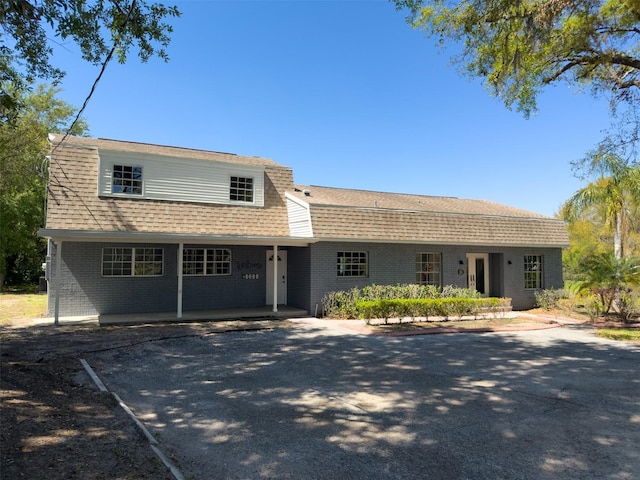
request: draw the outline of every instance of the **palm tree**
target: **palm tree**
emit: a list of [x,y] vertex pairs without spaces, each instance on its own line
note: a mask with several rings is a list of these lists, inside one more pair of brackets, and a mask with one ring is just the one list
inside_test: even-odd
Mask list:
[[578,292],[588,292],[598,297],[604,313],[608,313],[613,306],[626,321],[634,310],[633,301],[624,302],[624,295],[630,295],[634,287],[640,286],[640,258],[617,258],[609,252],[593,256],[586,260],[583,266],[584,270],[584,280],[575,283],[573,288]]
[[600,174],[599,178],[574,194],[563,206],[562,213],[565,221],[573,222],[587,209],[591,207],[599,207],[603,209],[604,219],[614,230],[614,254],[616,259],[624,258],[626,237],[633,215],[631,211],[640,204],[640,165],[627,163],[618,156],[610,153],[603,153],[592,157],[591,171],[596,171]]

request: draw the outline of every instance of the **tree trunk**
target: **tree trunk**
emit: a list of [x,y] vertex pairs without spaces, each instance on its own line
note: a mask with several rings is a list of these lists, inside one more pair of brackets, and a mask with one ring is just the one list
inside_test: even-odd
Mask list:
[[614,255],[616,259],[622,259],[624,254],[623,250],[622,239],[622,215],[617,213],[615,217],[614,238]]

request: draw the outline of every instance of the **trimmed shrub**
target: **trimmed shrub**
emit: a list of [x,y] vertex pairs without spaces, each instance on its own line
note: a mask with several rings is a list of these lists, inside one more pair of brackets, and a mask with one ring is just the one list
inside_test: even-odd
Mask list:
[[[355,287],[346,291],[336,291],[327,293],[321,301],[323,316],[333,318],[354,319],[359,317],[360,313],[356,306],[356,302],[375,301],[379,300],[416,299],[459,298],[480,298],[480,294],[474,290],[449,285],[441,288],[433,285],[408,284],[386,285],[372,284],[361,288]],[[416,314],[415,316],[427,316],[440,315],[447,312],[436,313],[430,306],[427,310],[428,315],[422,314]],[[400,317],[413,317],[416,311],[415,309]]]
[[400,319],[410,317],[414,320],[417,316],[427,318],[436,316],[448,319],[452,317],[461,317],[465,315],[477,315],[483,311],[494,312],[499,308],[507,309],[510,304],[510,299],[488,298],[439,298],[401,299],[388,299],[356,301],[356,307],[359,317],[369,323],[373,319],[383,319],[386,325],[389,318],[396,318]]

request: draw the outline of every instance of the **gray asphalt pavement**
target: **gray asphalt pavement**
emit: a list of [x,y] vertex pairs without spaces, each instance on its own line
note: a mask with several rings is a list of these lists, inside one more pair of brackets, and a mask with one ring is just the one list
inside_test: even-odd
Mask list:
[[640,474],[640,348],[598,339],[580,327],[566,327],[532,332],[417,336],[394,338],[362,335],[308,319],[295,328],[253,332],[236,332],[160,340],[95,354],[85,357],[111,392],[116,392],[155,436],[164,452],[177,463],[185,477],[201,480],[224,479],[638,479]]

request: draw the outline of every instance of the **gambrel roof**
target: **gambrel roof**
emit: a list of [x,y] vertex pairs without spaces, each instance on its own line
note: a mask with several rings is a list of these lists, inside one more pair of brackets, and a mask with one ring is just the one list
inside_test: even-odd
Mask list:
[[566,227],[562,221],[539,214],[487,201],[446,197],[402,194],[315,186],[296,186],[288,195],[290,200],[308,209],[312,236],[318,240],[338,240],[388,242],[473,245],[530,246],[546,246],[563,247],[569,244]]
[[[42,236],[61,238],[84,238],[88,240],[116,239],[125,240],[145,239],[157,241],[174,239],[195,242],[236,241],[259,242],[263,240],[268,244],[281,239],[284,246],[289,235],[286,203],[283,192],[292,185],[292,170],[268,159],[215,152],[110,140],[68,136],[59,147],[60,135],[53,140],[50,168],[50,181],[45,229],[41,232]],[[99,196],[97,184],[99,175],[100,155],[106,152],[120,154],[135,158],[140,155],[156,159],[161,163],[166,159],[192,161],[211,162],[211,168],[222,165],[241,168],[252,168],[264,173],[264,206],[231,205],[138,198],[119,198]]]
[[[488,201],[311,186],[294,186],[292,170],[269,159],[216,152],[140,143],[80,137],[61,137],[53,137],[46,226],[39,234],[49,238],[102,241],[182,241],[186,242],[303,245],[318,241],[352,241],[499,246],[530,246],[563,247],[569,244],[565,224],[560,220]],[[146,195],[140,197],[111,195],[99,188],[101,157],[110,156],[119,159],[146,159],[156,170],[156,186],[162,195],[153,198]],[[210,181],[197,177],[216,170],[248,172],[256,177],[264,192],[260,204],[246,205],[211,201],[200,190],[210,187]],[[173,191],[180,188],[184,196],[185,183],[193,187],[185,199],[175,200]],[[229,176],[217,191],[229,201]]]

